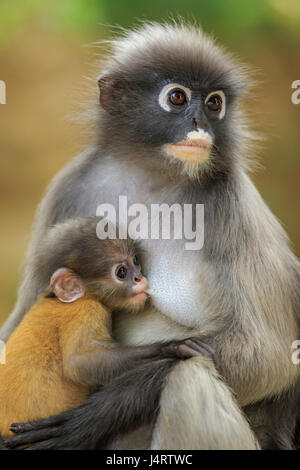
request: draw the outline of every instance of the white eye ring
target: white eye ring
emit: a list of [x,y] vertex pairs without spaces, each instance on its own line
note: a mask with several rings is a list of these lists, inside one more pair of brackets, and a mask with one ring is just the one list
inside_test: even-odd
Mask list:
[[218,119],[222,119],[225,115],[226,109],[226,98],[224,92],[221,90],[216,90],[218,91],[214,91],[208,94],[205,100],[205,103],[206,105],[210,97],[216,94],[220,96],[222,100],[222,107],[220,112],[215,114]]
[[119,278],[116,273],[117,269],[121,267],[122,265],[122,263],[117,263],[112,267],[111,274],[112,278],[115,282],[120,284],[124,284],[124,281],[126,281],[128,277],[126,274],[126,277],[123,279]]
[[184,91],[186,95],[188,101],[190,101],[191,97],[191,90],[187,88],[182,85],[174,83],[172,83],[164,86],[161,91],[159,95],[159,104],[165,111],[170,112],[171,110],[169,99],[170,92],[173,90],[177,90],[179,89]]

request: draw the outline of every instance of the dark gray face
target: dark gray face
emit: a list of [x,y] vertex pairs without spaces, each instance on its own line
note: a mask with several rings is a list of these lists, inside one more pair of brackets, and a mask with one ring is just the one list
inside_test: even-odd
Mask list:
[[[167,154],[184,165],[185,172],[195,175],[204,161],[208,161],[210,175],[213,168],[225,172],[238,153],[239,140],[241,136],[246,139],[236,98],[247,89],[247,73],[244,67],[237,64],[231,56],[220,49],[200,31],[192,27],[179,25],[146,25],[115,41],[115,50],[106,72],[99,81],[100,91],[100,102],[104,111],[101,115],[101,136],[107,146],[114,146],[118,153],[132,151],[137,147],[138,151],[135,155],[146,156],[148,149],[150,158],[157,156],[163,163],[162,154]],[[186,169],[195,166],[196,172]],[[198,151],[192,148],[198,146]]]
[[219,70],[212,70],[204,64],[197,70],[190,69],[186,64],[184,72],[177,70],[170,70],[166,67],[155,71],[143,68],[142,70],[135,68],[129,72],[124,73],[124,77],[114,76],[106,77],[100,80],[101,96],[101,103],[110,115],[110,128],[119,133],[119,139],[123,134],[126,139],[151,146],[161,146],[185,141],[191,132],[202,130],[206,132],[211,140],[212,147],[218,154],[230,151],[231,139],[231,107],[237,91],[231,83],[226,74]]
[[118,105],[115,109],[114,118],[119,121],[121,130],[123,123],[127,125],[137,139],[148,144],[166,144],[178,142],[184,140],[189,132],[194,131],[198,128],[205,130],[210,134],[213,140],[218,140],[218,136],[222,134],[226,117],[226,108],[230,104],[231,98],[230,94],[226,92],[225,86],[203,86],[200,81],[191,83],[179,77],[170,79],[159,77],[145,74],[142,82],[125,83],[120,97]]

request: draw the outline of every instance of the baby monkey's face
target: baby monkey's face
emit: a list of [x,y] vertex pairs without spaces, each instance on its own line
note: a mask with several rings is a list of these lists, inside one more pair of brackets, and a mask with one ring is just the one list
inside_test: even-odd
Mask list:
[[132,248],[127,246],[125,241],[116,240],[115,244],[111,243],[105,248],[102,243],[99,253],[93,251],[84,254],[83,258],[75,260],[75,264],[68,263],[54,272],[51,278],[50,285],[51,292],[62,302],[73,302],[82,297],[87,297],[96,299],[111,309],[124,309],[132,311],[139,311],[144,305],[147,299],[148,295],[147,291],[148,285],[147,279],[142,275],[140,261],[139,257]]
[[139,309],[144,306],[148,295],[147,293],[148,283],[147,279],[142,274],[140,261],[138,255],[134,254],[135,255],[129,255],[124,259],[113,264],[111,268],[111,287],[117,295],[115,297],[112,301],[114,307],[119,307],[135,309]]

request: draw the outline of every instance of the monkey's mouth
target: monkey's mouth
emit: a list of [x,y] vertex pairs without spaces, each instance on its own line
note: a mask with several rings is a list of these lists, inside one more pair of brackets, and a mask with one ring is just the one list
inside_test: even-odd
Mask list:
[[137,304],[144,303],[147,299],[148,295],[146,291],[141,291],[131,297],[131,301],[134,303],[139,303]]
[[166,147],[167,154],[183,161],[186,163],[194,164],[204,162],[208,157],[210,153],[211,147],[208,143],[202,140],[195,140],[191,141],[187,140],[188,141],[182,141],[175,144],[168,144]]
[[173,144],[166,144],[165,149],[168,155],[181,160],[186,163],[195,164],[202,163],[209,157],[212,146],[212,139],[210,135],[206,132],[201,129],[196,130],[187,134],[187,139]]

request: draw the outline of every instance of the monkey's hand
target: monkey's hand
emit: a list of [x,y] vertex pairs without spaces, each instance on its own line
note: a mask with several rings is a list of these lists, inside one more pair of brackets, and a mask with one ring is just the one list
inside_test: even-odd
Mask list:
[[173,341],[161,345],[161,349],[160,351],[161,357],[173,357],[181,359],[186,359],[197,356],[202,355],[208,357],[212,357],[215,352],[213,348],[196,337],[192,337],[181,341]]
[[98,391],[92,394],[82,406],[65,412],[60,415],[47,418],[34,422],[12,424],[11,430],[17,434],[4,440],[4,445],[10,449],[18,448],[25,445],[31,445],[24,450],[103,449],[116,437],[134,430],[143,425],[148,425],[155,421],[159,408],[160,397],[166,376],[180,359],[170,358],[145,363],[117,377]]

